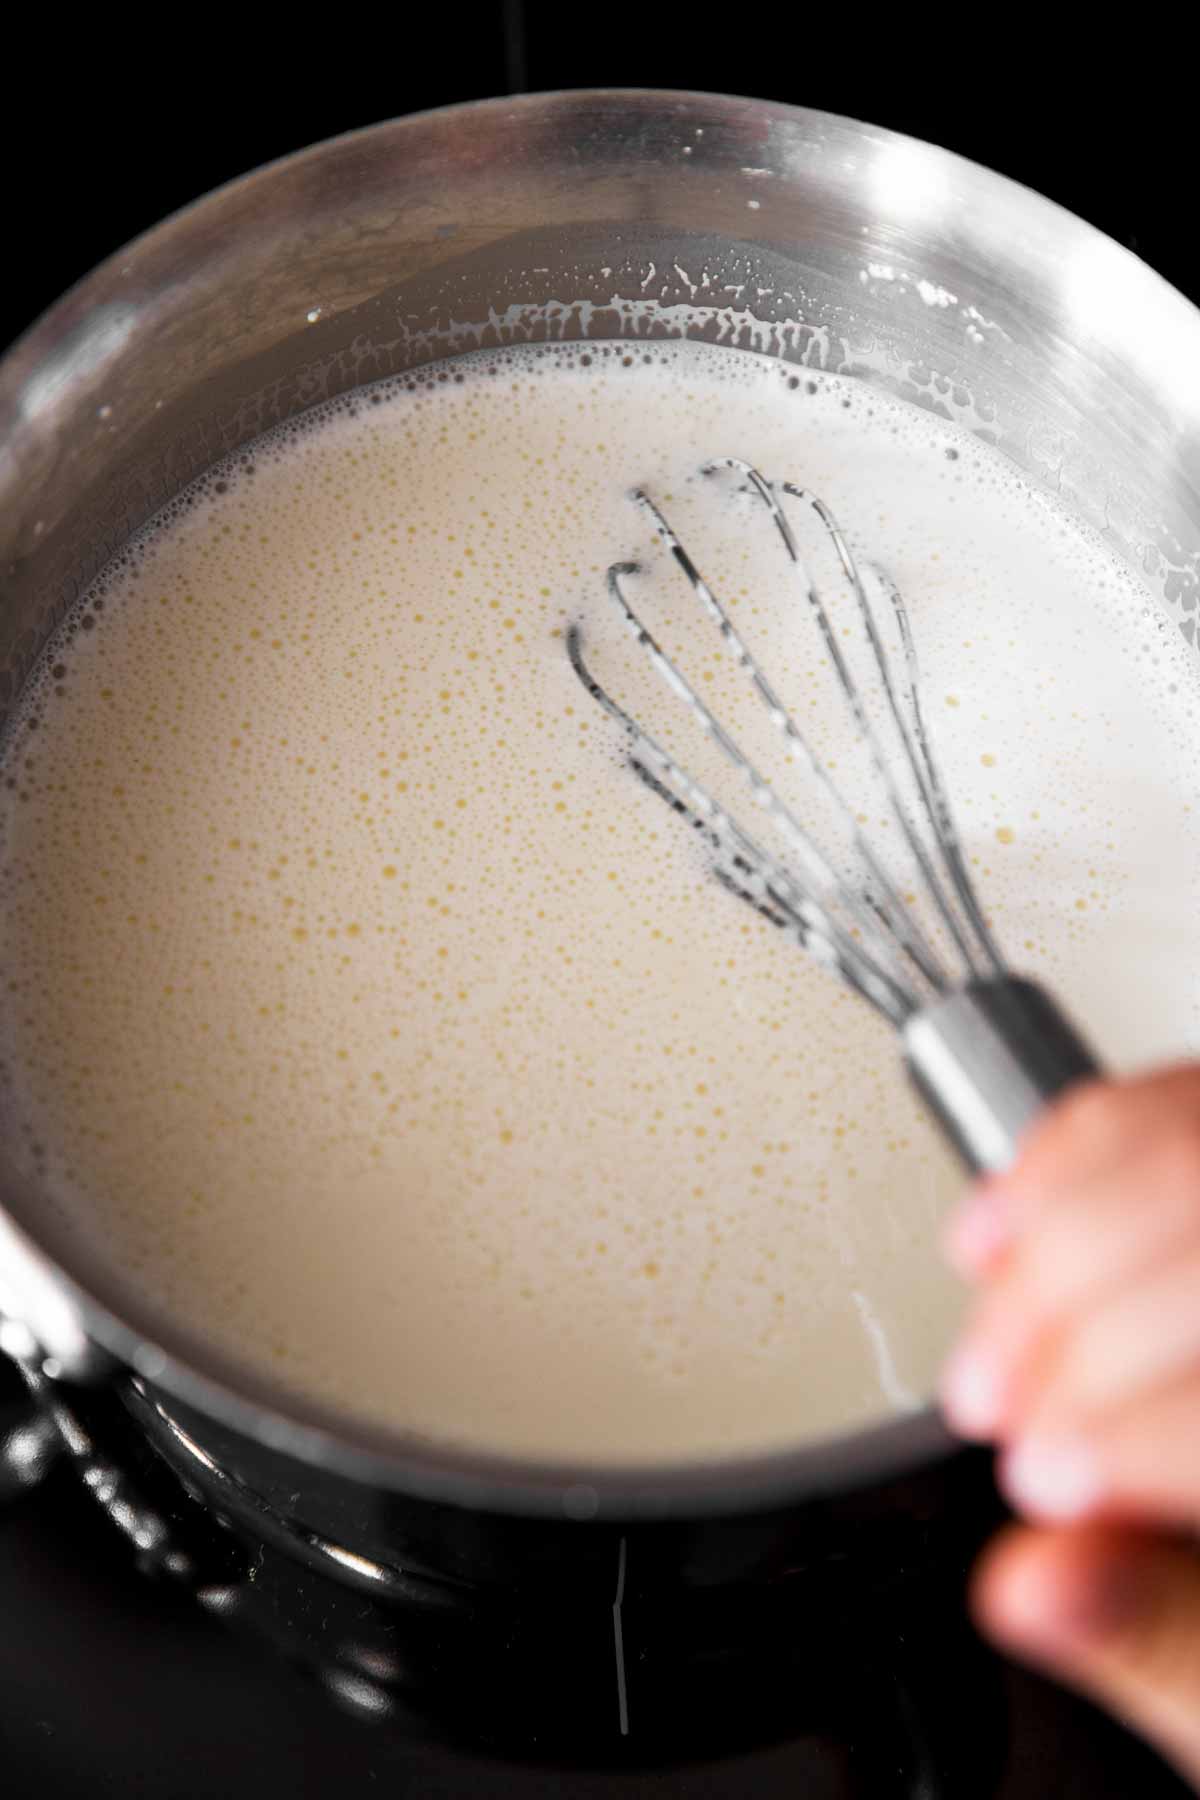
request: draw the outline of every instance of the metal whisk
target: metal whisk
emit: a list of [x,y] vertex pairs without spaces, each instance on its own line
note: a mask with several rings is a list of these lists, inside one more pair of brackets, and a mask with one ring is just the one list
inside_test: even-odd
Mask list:
[[[570,626],[567,651],[581,683],[623,731],[632,770],[684,821],[706,835],[718,879],[827,966],[897,1028],[912,1077],[957,1150],[972,1170],[996,1170],[1011,1162],[1019,1136],[1040,1109],[1066,1086],[1098,1071],[1094,1059],[1052,999],[1038,985],[1010,974],[974,891],[922,713],[914,641],[902,596],[882,570],[858,565],[832,512],[819,497],[789,482],[773,484],[747,462],[729,456],[704,465],[705,476],[728,470],[765,513],[797,575],[803,602],[844,699],[861,753],[882,796],[931,923],[927,927],[864,831],[860,817],[810,743],[658,506],[640,489],[632,498],[644,510],[782,738],[787,761],[801,765],[811,805],[802,812],[778,779],[767,778],[656,640],[628,599],[627,584],[640,565],[619,561],[608,569],[607,589],[642,651],[698,728],[746,783],[756,807],[770,820],[779,848],[768,847],[596,680],[585,661],[581,627]],[[852,600],[860,651],[866,646],[868,682],[858,680],[816,583],[808,570],[785,501],[812,511],[836,557]]]

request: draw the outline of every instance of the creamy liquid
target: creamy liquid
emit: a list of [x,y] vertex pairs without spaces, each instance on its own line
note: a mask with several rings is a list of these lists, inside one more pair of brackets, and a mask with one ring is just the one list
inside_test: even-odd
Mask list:
[[925,702],[979,886],[1013,963],[1042,975],[1122,1063],[1196,1043],[1200,974],[1187,946],[1200,888],[1200,832],[1190,804],[1200,739],[1197,679],[1187,647],[1124,568],[988,447],[859,385],[711,346],[615,344],[488,353],[350,397],[257,444],[185,497],[109,571],[48,657],[6,749],[1,879],[7,1110],[39,1144],[55,1205],[172,1315],[290,1386],[401,1429],[514,1453],[645,1460],[762,1449],[867,1421],[927,1396],[960,1304],[934,1243],[959,1178],[904,1081],[889,1029],[712,878],[703,845],[627,769],[618,735],[567,666],[563,628],[581,620],[598,674],[684,750],[687,727],[620,631],[603,579],[614,558],[643,556],[638,602],[720,708],[745,705],[745,686],[627,496],[641,482],[662,500],[805,724],[837,734],[837,699],[778,546],[758,516],[718,507],[697,466],[712,453],[740,454],[819,491],[906,593],[922,660]]

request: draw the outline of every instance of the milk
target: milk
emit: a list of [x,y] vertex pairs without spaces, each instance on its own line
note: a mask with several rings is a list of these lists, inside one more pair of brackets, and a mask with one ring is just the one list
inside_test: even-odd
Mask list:
[[[920,655],[925,708],[988,916],[1015,965],[1043,978],[1121,1064],[1196,1044],[1200,980],[1188,948],[1200,887],[1200,837],[1192,800],[1200,727],[1193,656],[1126,567],[984,443],[858,384],[699,343],[558,346],[485,353],[349,396],[253,445],[184,496],[111,567],[48,653],[5,750],[0,878],[8,1118],[44,1148],[51,1205],[150,1295],[153,1305],[289,1388],[405,1432],[520,1455],[646,1462],[765,1450],[876,1420],[927,1397],[962,1303],[936,1252],[937,1226],[961,1179],[903,1078],[890,1029],[712,876],[710,848],[631,773],[621,734],[577,683],[563,641],[574,621],[605,684],[714,782],[713,751],[625,636],[604,586],[610,562],[641,560],[628,592],[710,701],[769,758],[770,726],[628,493],[641,483],[660,501],[824,757],[848,772],[842,707],[788,566],[762,517],[698,470],[712,454],[736,454],[819,492],[906,594]],[[868,828],[892,848],[878,796],[861,795]],[[811,538],[813,565],[836,599],[837,573]]]

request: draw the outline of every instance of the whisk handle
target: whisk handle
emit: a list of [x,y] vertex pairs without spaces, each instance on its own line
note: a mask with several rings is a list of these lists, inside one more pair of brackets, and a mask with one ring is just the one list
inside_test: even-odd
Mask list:
[[1098,1063],[1053,999],[1035,983],[1014,976],[970,983],[911,1016],[902,1031],[907,1066],[915,1084],[969,1170],[975,1174],[1002,1170],[1014,1160],[1019,1138],[1040,1111],[1072,1084],[1100,1073]]

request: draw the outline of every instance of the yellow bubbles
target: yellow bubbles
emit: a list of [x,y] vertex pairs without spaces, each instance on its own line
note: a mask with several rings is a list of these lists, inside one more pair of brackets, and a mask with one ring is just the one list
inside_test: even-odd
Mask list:
[[[6,1054],[42,1139],[61,1148],[63,1209],[98,1226],[111,1254],[177,1316],[320,1398],[391,1426],[512,1452],[640,1458],[762,1448],[873,1418],[891,1404],[877,1343],[912,1388],[928,1388],[958,1302],[930,1249],[956,1178],[907,1092],[890,1039],[775,931],[713,882],[707,846],[630,773],[619,734],[577,686],[563,640],[574,620],[630,705],[669,732],[670,695],[629,653],[604,591],[610,561],[656,553],[627,496],[642,479],[671,507],[808,728],[824,732],[838,704],[775,545],[725,530],[695,469],[720,438],[823,488],[879,560],[903,575],[968,855],[991,870],[986,901],[1010,943],[1044,962],[1067,920],[1081,945],[1121,901],[1126,814],[1078,779],[1082,748],[1058,763],[1049,716],[1021,732],[1012,668],[1038,608],[1006,568],[1036,566],[1041,518],[1016,499],[993,534],[977,499],[994,453],[955,434],[956,523],[938,511],[947,426],[879,396],[872,420],[842,405],[855,384],[820,375],[796,390],[769,357],[629,341],[612,352],[579,344],[483,355],[440,383],[436,367],[254,447],[255,471],[180,507],[145,546],[138,582],[114,570],[101,609],[52,664],[36,738],[5,765],[2,948],[14,1018]],[[737,708],[746,686],[667,566],[638,592],[722,708]],[[1120,694],[1084,706],[1062,672],[1054,696],[1082,747],[1119,730]],[[854,790],[864,831],[886,832],[877,798]],[[828,760],[847,785],[858,764],[841,741]],[[1095,845],[1077,867],[1067,814]],[[1054,576],[1060,613],[1076,589]]]

